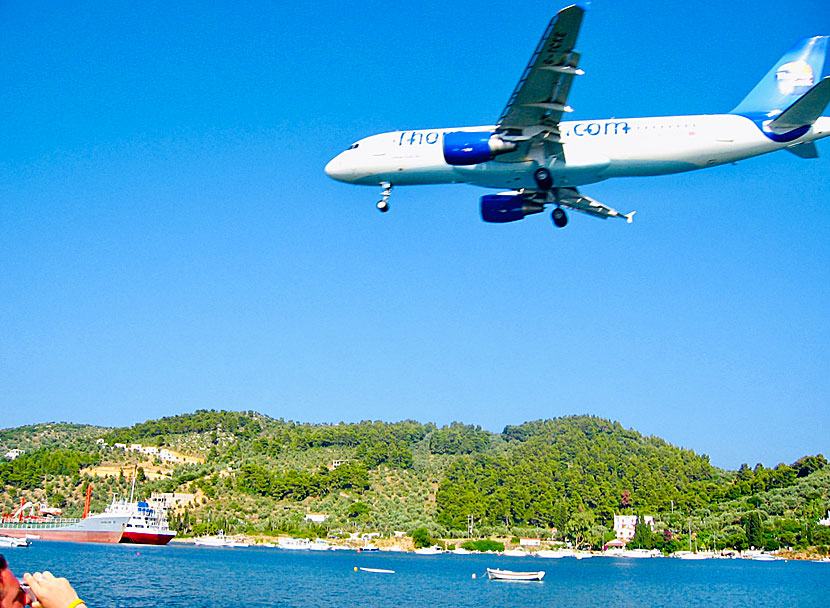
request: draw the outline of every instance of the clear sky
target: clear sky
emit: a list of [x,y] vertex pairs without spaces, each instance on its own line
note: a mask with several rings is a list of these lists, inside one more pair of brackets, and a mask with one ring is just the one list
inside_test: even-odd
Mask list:
[[[573,214],[566,230],[553,229],[547,213],[502,226],[480,221],[477,199],[487,191],[469,186],[396,188],[385,216],[375,210],[379,189],[338,184],[323,174],[324,163],[356,139],[386,130],[491,124],[498,118],[549,19],[562,5],[548,2],[357,2],[189,2],[1,3],[0,18],[0,428],[57,420],[118,426],[203,408],[245,410],[306,422],[413,419],[444,424],[457,420],[500,432],[504,425],[571,414],[594,414],[707,455],[719,467],[790,462],[805,454],[830,453],[830,196],[830,141],[818,142],[822,158],[808,162],[784,151],[729,166],[675,176],[608,181],[583,188],[586,193],[621,211],[638,210],[633,225]],[[830,8],[826,1],[696,3],[594,1],[577,43],[586,73],[571,90],[574,119],[727,112],[731,110],[798,38],[830,32]]]

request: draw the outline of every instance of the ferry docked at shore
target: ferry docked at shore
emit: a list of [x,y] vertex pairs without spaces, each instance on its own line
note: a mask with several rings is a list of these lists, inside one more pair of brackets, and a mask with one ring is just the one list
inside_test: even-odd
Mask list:
[[176,536],[177,532],[169,529],[169,525],[164,511],[151,508],[147,502],[141,501],[136,502],[122,500],[113,502],[105,509],[105,514],[121,515],[125,514],[129,515],[129,519],[124,525],[123,532],[119,542],[124,543],[160,545],[165,545]]

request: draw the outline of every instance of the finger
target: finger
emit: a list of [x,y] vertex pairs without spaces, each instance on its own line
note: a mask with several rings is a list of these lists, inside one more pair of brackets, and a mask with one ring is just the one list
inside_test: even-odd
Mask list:
[[48,580],[54,580],[55,578],[53,574],[49,571],[45,571],[42,573],[43,579]]
[[23,577],[25,582],[30,586],[35,593],[35,596],[39,594],[40,587],[40,583],[43,579],[40,573],[36,572],[34,575],[29,573],[24,573]]

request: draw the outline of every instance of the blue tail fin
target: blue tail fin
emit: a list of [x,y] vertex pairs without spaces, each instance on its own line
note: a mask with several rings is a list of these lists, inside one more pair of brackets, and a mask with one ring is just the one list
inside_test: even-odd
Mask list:
[[830,36],[816,36],[803,39],[794,45],[774,66],[747,96],[731,113],[757,118],[772,118],[790,106],[821,80]]

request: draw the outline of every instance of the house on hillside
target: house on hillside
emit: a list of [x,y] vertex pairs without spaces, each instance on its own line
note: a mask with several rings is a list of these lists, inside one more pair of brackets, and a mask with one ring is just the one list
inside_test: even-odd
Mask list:
[[325,522],[330,516],[328,514],[318,513],[309,513],[304,517],[304,521],[311,522],[317,524],[321,524]]
[[14,460],[25,453],[25,451],[21,449],[15,449],[11,449],[6,452],[4,456],[10,460]]
[[[637,515],[614,515],[614,530],[616,538],[626,543],[634,538],[638,517]],[[642,516],[642,520],[644,524],[648,525],[653,533],[655,527],[654,516]]]

